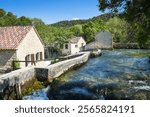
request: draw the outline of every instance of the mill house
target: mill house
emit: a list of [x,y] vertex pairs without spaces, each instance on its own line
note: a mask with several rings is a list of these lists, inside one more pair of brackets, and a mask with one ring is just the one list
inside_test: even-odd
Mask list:
[[34,27],[32,26],[11,26],[9,27],[0,27],[0,69],[11,69],[13,61],[19,62],[19,67],[22,68],[29,66],[37,65],[41,65],[43,64],[42,60],[44,59],[44,46],[40,37],[38,33]]

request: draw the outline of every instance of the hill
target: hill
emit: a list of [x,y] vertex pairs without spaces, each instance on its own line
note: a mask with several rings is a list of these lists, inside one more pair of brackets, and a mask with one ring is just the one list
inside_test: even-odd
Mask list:
[[98,20],[96,19],[101,19],[105,21],[108,21],[111,17],[112,19],[112,14],[105,14],[101,15],[91,18],[84,20],[86,19],[74,20],[66,20],[51,24],[51,26],[62,27],[70,27],[76,25],[88,23],[88,22]]

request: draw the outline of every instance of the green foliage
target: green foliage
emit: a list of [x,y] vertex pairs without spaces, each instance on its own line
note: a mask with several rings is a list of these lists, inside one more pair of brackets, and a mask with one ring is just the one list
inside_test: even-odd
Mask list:
[[12,24],[16,24],[17,18],[17,17],[10,12],[8,12],[5,16],[4,18],[3,16],[4,24],[7,26],[11,26]]
[[32,18],[34,19],[30,19],[32,23],[32,25],[37,26],[45,25],[45,24],[42,20],[37,18]]
[[87,43],[93,41],[94,41],[96,33],[97,32],[99,31],[97,30],[94,23],[92,22],[90,22],[84,25],[83,26],[83,32],[84,32],[83,36],[85,39]]
[[113,14],[103,14],[98,16],[85,20],[81,19],[83,20],[73,20],[67,21],[69,20],[62,21],[52,24],[51,25],[51,26],[60,27],[71,27],[77,25],[83,25],[91,21],[94,22],[100,19],[104,21],[108,21],[111,17],[112,19]]
[[150,53],[149,52],[145,53],[147,52],[139,52],[137,53],[128,53],[127,55],[131,56],[142,57],[146,57],[150,56]]
[[13,69],[20,69],[20,62],[13,62]]
[[24,16],[23,16],[19,18],[16,18],[18,17],[13,14],[14,13],[8,12],[6,12],[2,9],[0,9],[0,26],[11,26],[24,25],[22,26],[28,25],[32,25],[32,23],[30,19]]
[[73,32],[68,28],[60,27],[55,27],[50,25],[40,24],[42,25],[37,25],[36,28],[38,31],[40,35],[43,40],[45,45],[47,46],[54,47],[57,49],[57,48],[60,49],[60,46],[69,41],[67,40],[69,39],[73,36]]
[[112,33],[113,37],[113,41],[115,42],[124,43],[126,38],[127,30],[127,22],[126,21],[121,19],[117,17],[116,17],[109,19],[106,23],[106,30],[107,30]]
[[6,14],[6,12],[2,9],[0,9],[0,18],[4,17]]
[[15,24],[17,17],[10,12],[6,13],[3,9],[0,9],[0,26],[4,26],[15,25]]
[[71,29],[69,29],[73,34],[75,36],[82,36],[83,34],[83,32],[82,25],[75,25],[69,28]]
[[[133,38],[137,41],[141,49],[142,48],[149,48],[150,46],[150,35],[149,31],[150,27],[150,2],[147,0],[98,0],[99,4],[99,10],[102,11],[110,10],[111,13],[118,14],[122,9],[122,18],[126,19],[131,25],[134,24],[136,24],[136,27],[133,27],[132,30],[132,34],[131,32]],[[133,31],[134,30],[136,31]]]
[[72,21],[65,20],[67,21],[62,21],[52,24],[51,25],[51,26],[60,27],[70,27],[76,25],[80,25],[84,24],[88,22],[87,20],[70,20]]
[[[105,14],[85,20],[80,20],[62,21],[54,24],[48,25],[45,24],[41,19],[35,18],[31,19],[24,16],[17,18],[14,14],[10,12],[6,12],[2,9],[0,9],[0,26],[6,26],[27,25],[34,25],[38,32],[45,45],[46,46],[54,48],[54,46],[56,50],[60,51],[63,44],[68,42],[72,37],[80,36],[84,37],[87,43],[94,41],[96,33],[97,33],[102,30],[106,30],[112,33],[114,42],[121,43],[138,43],[141,48],[146,48],[150,47],[150,32],[149,34],[150,24],[149,11],[143,11],[143,9],[147,9],[150,8],[150,7],[146,8],[143,5],[143,3],[139,4],[140,0],[136,0],[137,5],[133,4],[133,6],[127,6],[127,3],[119,0],[98,0],[100,4],[99,8],[101,9],[99,10],[105,10],[108,8],[114,12],[112,13]],[[143,7],[143,8],[141,12],[144,12],[143,16],[138,16],[141,18],[135,18],[132,17],[133,13],[129,11],[134,10],[135,15],[139,15],[136,10],[137,6],[138,5]],[[124,7],[121,7],[126,11],[121,14],[117,14],[116,11],[119,10],[118,4],[119,4]],[[144,3],[150,4],[145,0],[144,1]],[[130,22],[132,18],[134,19],[133,22]],[[126,17],[127,13],[129,17]]]
[[23,17],[18,18],[16,22],[16,25],[23,25],[24,26],[28,25],[32,25],[32,23],[30,19],[24,16],[21,16]]

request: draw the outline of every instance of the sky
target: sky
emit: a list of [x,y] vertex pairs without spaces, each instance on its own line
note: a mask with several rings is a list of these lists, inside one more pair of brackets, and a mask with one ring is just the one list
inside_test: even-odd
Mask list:
[[39,18],[43,20],[46,24],[49,24],[64,20],[81,19],[85,19],[92,18],[92,17],[100,15],[101,13],[98,9],[97,4],[98,6],[98,0],[0,0],[0,8],[1,8],[8,12],[8,11],[13,13],[14,14],[19,17],[21,16],[25,16],[31,18]]

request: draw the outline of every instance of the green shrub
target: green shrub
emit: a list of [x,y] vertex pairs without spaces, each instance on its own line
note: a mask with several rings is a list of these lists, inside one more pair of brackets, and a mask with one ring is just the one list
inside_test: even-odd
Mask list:
[[16,60],[14,61],[13,62],[13,66],[12,64],[13,68],[14,69],[20,69],[20,62]]

